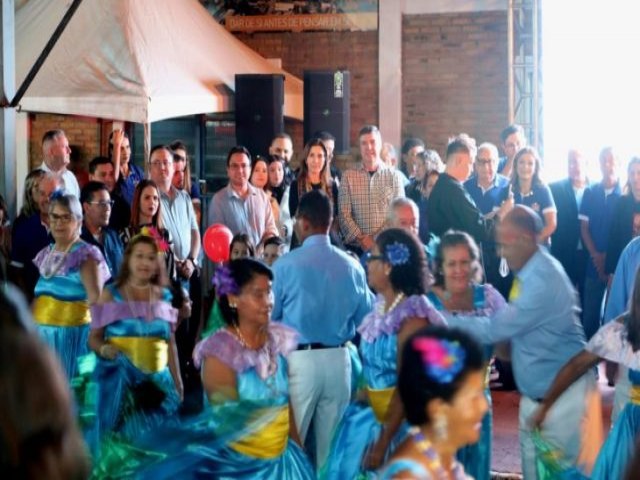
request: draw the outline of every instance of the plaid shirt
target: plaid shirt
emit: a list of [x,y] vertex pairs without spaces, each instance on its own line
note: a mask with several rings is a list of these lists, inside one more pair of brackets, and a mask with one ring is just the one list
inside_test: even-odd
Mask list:
[[343,173],[339,190],[339,220],[345,243],[353,245],[361,235],[373,235],[379,232],[383,227],[390,204],[396,198],[405,196],[404,189],[400,180],[393,170],[378,162],[378,168],[372,175],[363,168],[362,164]]

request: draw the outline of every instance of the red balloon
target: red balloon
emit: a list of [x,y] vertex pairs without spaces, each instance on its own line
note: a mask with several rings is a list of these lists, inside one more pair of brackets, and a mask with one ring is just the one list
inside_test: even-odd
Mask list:
[[216,262],[223,262],[229,260],[230,247],[233,236],[229,228],[222,224],[213,224],[205,232],[203,238],[203,247],[206,254],[211,261]]

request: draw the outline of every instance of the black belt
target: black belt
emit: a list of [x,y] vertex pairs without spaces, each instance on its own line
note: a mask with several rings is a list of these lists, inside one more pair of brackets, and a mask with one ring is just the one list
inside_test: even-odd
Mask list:
[[344,343],[336,346],[326,345],[321,343],[314,342],[310,343],[299,344],[296,350],[313,350],[324,349],[341,348],[345,346],[345,344]]

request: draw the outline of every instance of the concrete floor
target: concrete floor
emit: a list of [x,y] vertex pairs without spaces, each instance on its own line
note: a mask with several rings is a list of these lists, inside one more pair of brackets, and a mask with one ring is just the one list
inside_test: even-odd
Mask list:
[[[504,479],[516,479],[521,478],[520,449],[518,435],[518,407],[520,396],[516,391],[506,391],[492,390],[493,408],[492,470],[496,474],[491,478]],[[603,432],[608,432],[610,425],[610,417],[613,400],[614,388],[607,386],[604,374],[604,369],[600,368],[599,386],[602,397],[603,415]]]

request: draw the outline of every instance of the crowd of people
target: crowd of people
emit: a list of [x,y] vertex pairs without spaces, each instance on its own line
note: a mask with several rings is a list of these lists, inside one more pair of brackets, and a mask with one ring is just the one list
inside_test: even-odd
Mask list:
[[[46,132],[42,144],[43,165],[27,175],[20,214],[10,226],[6,206],[0,201],[2,267],[30,304],[30,317],[9,288],[0,298],[16,316],[0,323],[1,356],[0,384],[16,396],[1,400],[0,449],[0,474],[84,479],[90,472],[96,478],[223,478],[344,479],[348,478],[489,479],[491,470],[492,412],[488,378],[498,376],[505,385],[513,381],[520,394],[519,429],[524,479],[547,478],[550,470],[570,478],[621,479],[632,462],[640,411],[640,277],[640,159],[628,163],[626,186],[619,183],[617,154],[609,146],[600,153],[601,181],[588,180],[586,158],[577,150],[568,151],[566,179],[550,184],[543,182],[543,162],[535,148],[527,146],[523,127],[511,124],[502,133],[500,147],[460,134],[451,138],[442,158],[419,138],[408,138],[399,157],[373,124],[359,131],[360,162],[341,172],[332,158],[336,139],[328,132],[317,132],[304,148],[299,167],[293,168],[293,141],[285,132],[274,137],[267,157],[255,157],[243,146],[232,147],[226,158],[228,184],[204,203],[191,172],[187,146],[180,140],[151,148],[146,169],[133,164],[127,133],[115,130],[110,137],[108,157],[96,157],[89,163],[89,180],[81,186],[68,168],[70,147],[63,130]],[[231,231],[228,260],[212,265],[213,281],[202,278],[201,228],[221,224]],[[26,415],[45,394],[22,392],[21,379],[8,364],[24,364],[17,345],[33,350],[35,380],[51,369],[41,388],[51,390],[51,406],[24,423]],[[607,368],[608,381],[617,385],[612,429],[603,445],[602,418],[594,366],[605,360],[619,369]],[[78,454],[83,440],[87,455]]]

